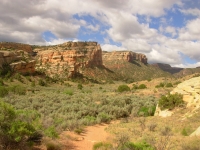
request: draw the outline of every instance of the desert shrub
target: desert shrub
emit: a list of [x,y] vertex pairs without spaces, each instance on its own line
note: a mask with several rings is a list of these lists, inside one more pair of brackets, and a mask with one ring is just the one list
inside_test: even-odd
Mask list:
[[[34,141],[35,140],[31,141],[31,138],[37,131],[38,133],[37,128],[39,124],[38,119],[40,114],[33,112],[21,110],[16,110],[10,105],[6,103],[2,102],[0,102],[0,144],[2,148],[6,150],[9,149],[21,149],[18,147],[25,145],[29,145],[30,141],[32,144]],[[42,138],[38,139],[41,140],[41,139]]]
[[99,143],[95,143],[93,146],[93,150],[109,150],[113,148],[113,145],[111,143],[105,142],[97,142]]
[[172,83],[168,83],[164,86],[167,87],[173,87]]
[[110,122],[111,118],[109,115],[103,112],[102,112],[98,114],[97,119],[100,121],[98,122],[102,122],[106,123]]
[[145,84],[140,84],[138,87],[138,89],[143,89],[147,88]]
[[4,84],[3,80],[1,78],[0,80],[0,86],[3,86]]
[[144,117],[150,116],[154,116],[155,110],[156,110],[156,106],[152,106],[148,107],[146,106],[144,106],[140,108],[138,112],[138,115],[141,116],[146,116]]
[[8,91],[5,87],[1,86],[0,87],[0,97],[4,97],[4,96],[8,95]]
[[67,91],[66,89],[64,93],[71,96],[73,95],[73,91],[71,89],[67,89]]
[[136,143],[130,142],[125,143],[122,147],[121,145],[120,150],[154,150],[154,148],[152,146],[145,142]]
[[13,92],[15,94],[21,95],[25,95],[26,93],[26,88],[22,86],[18,85],[14,85],[14,86],[9,87],[9,91]]
[[39,79],[38,84],[41,86],[46,86],[46,83],[41,79]]
[[160,108],[162,109],[160,110],[167,109],[171,110],[174,109],[175,107],[179,107],[184,105],[183,96],[183,95],[177,93],[173,94],[170,94],[169,92],[169,94],[165,96],[161,96],[160,100],[159,98],[159,103],[158,103]]
[[161,82],[160,84],[155,86],[156,88],[160,88],[165,86],[165,84]]
[[126,85],[120,85],[118,88],[118,92],[121,92],[130,91],[130,88]]
[[81,135],[79,134],[83,133],[84,129],[81,127],[79,127],[75,129],[74,130],[75,133]]
[[184,127],[181,132],[182,135],[185,136],[189,136],[192,132],[191,128],[189,127]]
[[35,87],[35,81],[32,81],[31,84],[32,87]]
[[60,145],[57,143],[53,142],[49,142],[45,144],[47,149],[48,150],[61,150],[62,149]]
[[173,84],[176,85],[177,85],[181,83],[181,81],[177,81]]
[[77,87],[77,88],[81,90],[83,87],[83,85],[79,83]]
[[23,83],[23,79],[19,73],[16,73],[14,76],[15,79]]
[[56,130],[54,126],[52,126],[48,127],[45,131],[45,135],[52,138],[52,139],[57,138],[58,138],[58,132],[57,134]]

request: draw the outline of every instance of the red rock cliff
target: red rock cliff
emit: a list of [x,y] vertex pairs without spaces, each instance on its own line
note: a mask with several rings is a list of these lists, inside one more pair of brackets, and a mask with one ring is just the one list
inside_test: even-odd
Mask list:
[[26,44],[17,43],[7,42],[0,42],[0,68],[2,68],[3,64],[7,64],[11,66],[12,71],[22,73],[34,73],[35,71],[35,65],[36,61],[32,59],[30,55],[34,54],[33,53],[32,48],[30,45]]
[[58,75],[64,77],[71,77],[77,74],[78,73],[83,73],[84,67],[102,66],[102,51],[100,45],[95,42],[66,42],[66,43],[54,46],[40,47],[37,48],[33,51],[37,52],[37,61],[38,59],[37,68],[38,70],[42,70],[47,74],[51,76]]
[[103,52],[102,59],[103,57],[103,61],[121,60],[126,60],[124,61],[133,62],[135,60],[139,61],[145,64],[147,64],[147,59],[146,55],[137,53],[130,51],[114,51],[112,52]]

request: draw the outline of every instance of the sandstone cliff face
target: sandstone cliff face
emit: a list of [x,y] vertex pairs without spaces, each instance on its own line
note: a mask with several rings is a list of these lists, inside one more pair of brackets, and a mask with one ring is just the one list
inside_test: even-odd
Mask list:
[[103,52],[102,58],[103,56],[103,61],[121,60],[126,60],[124,61],[132,62],[136,60],[141,62],[145,64],[147,64],[147,57],[143,54],[136,53],[131,51],[115,51],[111,52]]
[[64,77],[70,77],[74,76],[79,73],[83,74],[85,72],[83,72],[85,67],[102,66],[102,51],[100,45],[95,42],[66,42],[66,43],[54,46],[43,47],[39,47],[34,50],[37,54],[37,69],[43,71],[48,75],[52,76],[57,75]]
[[2,68],[4,64],[6,64],[10,65],[11,68],[13,72],[26,73],[34,73],[35,71],[35,62],[36,62],[35,60],[31,60],[29,57],[28,53],[22,50],[17,50],[15,51],[0,51],[0,68]]

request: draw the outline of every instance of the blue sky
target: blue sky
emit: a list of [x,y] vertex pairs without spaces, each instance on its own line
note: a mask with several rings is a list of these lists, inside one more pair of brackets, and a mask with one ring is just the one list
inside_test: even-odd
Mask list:
[[0,41],[6,41],[26,43],[30,44],[51,45],[63,43],[67,41],[96,41],[101,44],[102,49],[107,51],[120,50],[128,50],[145,54],[148,58],[148,63],[153,63],[157,62],[162,63],[167,63],[173,66],[180,67],[195,67],[200,66],[200,0],[83,0],[25,0],[1,0],[0,11]]

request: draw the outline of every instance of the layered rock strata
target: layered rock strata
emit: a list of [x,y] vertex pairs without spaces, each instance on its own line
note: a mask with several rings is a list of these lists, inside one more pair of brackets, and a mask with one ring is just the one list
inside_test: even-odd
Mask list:
[[26,73],[34,73],[35,71],[35,67],[36,61],[32,59],[30,59],[30,58],[27,52],[26,52],[22,50],[17,50],[15,51],[0,51],[0,68],[3,69],[4,65],[9,65],[11,69],[13,72]]
[[72,77],[79,73],[83,74],[84,72],[84,68],[86,67],[101,66],[103,65],[102,60],[102,51],[100,45],[95,42],[66,42],[66,43],[54,46],[43,47],[39,47],[33,50],[37,53],[37,61],[38,61],[37,65],[37,69],[43,71],[47,74],[51,76],[58,75],[58,76],[67,77]]
[[130,51],[114,51],[112,52],[103,52],[102,57],[103,57],[103,61],[121,60],[122,60],[130,62],[139,61],[145,64],[147,64],[147,57],[143,54],[137,53]]

